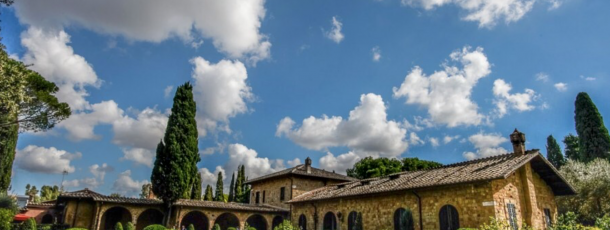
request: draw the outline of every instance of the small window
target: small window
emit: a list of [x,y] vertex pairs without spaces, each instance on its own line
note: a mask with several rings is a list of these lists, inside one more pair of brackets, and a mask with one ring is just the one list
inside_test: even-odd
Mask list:
[[260,202],[260,192],[257,191],[256,193],[255,202],[257,204],[261,203]]
[[265,203],[266,191],[263,191],[262,203]]
[[518,230],[519,228],[518,224],[517,223],[517,218],[515,205],[511,203],[508,203],[507,205],[507,209],[509,217],[509,223],[512,229],[514,230]]
[[549,227],[553,226],[552,225],[552,221],[550,209],[546,208],[544,210],[546,226]]
[[284,201],[285,199],[285,187],[281,187],[280,190],[280,201]]

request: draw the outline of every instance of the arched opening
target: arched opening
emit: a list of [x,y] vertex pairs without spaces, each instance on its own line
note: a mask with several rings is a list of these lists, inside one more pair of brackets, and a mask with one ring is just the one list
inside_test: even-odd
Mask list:
[[323,222],[323,230],[337,230],[337,221],[335,216],[334,213],[330,212],[329,212],[325,214]]
[[101,229],[104,230],[113,230],[117,222],[120,222],[125,227],[127,223],[132,221],[132,216],[130,212],[126,209],[122,207],[117,206],[109,209],[105,212],[104,213],[102,217],[102,224]]
[[400,208],[395,211],[394,216],[394,229],[397,230],[414,230],[414,224],[413,220],[412,213],[409,209]]
[[[195,230],[208,230],[209,228],[209,221],[206,215],[201,212],[197,211],[191,211],[182,218],[181,222],[181,226],[184,226],[186,229],[191,224],[193,225]],[[182,229],[182,227],[179,228]]]
[[46,214],[42,217],[41,224],[53,224],[54,220],[53,222],[53,217],[52,215],[47,213],[48,214]]
[[307,220],[304,214],[301,214],[299,218],[298,225],[300,229],[301,230],[307,230]]
[[454,206],[450,205],[446,205],[441,208],[439,215],[440,229],[443,230],[455,230],[459,229],[459,216],[457,210]]
[[230,227],[236,228],[240,227],[240,223],[239,220],[234,214],[230,213],[223,213],[223,214],[217,217],[215,223],[215,225],[218,224],[222,230],[224,230]]
[[357,225],[357,219],[358,213],[354,211],[353,211],[349,213],[348,218],[348,230],[355,230]]
[[136,230],[141,230],[150,225],[155,224],[162,224],[162,223],[164,216],[162,212],[156,209],[148,209],[140,214],[137,219]]
[[272,229],[273,229],[277,226],[281,224],[282,224],[282,223],[284,220],[284,218],[280,216],[275,216],[272,221]]
[[255,215],[251,215],[246,221],[247,224],[251,227],[253,227],[258,230],[266,230],[267,228],[267,224],[266,220],[262,216],[258,214],[253,214]]

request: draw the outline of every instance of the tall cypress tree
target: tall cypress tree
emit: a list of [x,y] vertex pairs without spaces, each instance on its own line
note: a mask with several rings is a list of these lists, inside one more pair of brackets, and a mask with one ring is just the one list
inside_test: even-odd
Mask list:
[[243,203],[243,192],[244,194],[243,187],[243,183],[242,179],[243,175],[242,173],[241,166],[238,166],[238,170],[237,168],[238,173],[234,189],[235,190],[234,195],[234,201],[238,203]]
[[610,160],[610,136],[607,129],[604,124],[603,119],[597,108],[587,93],[582,92],[577,95],[575,103],[575,122],[577,134],[580,139],[580,144],[582,152],[582,160],[585,162],[589,162],[597,158],[601,158]]
[[205,191],[204,200],[207,201],[211,201],[215,200],[213,198],[213,191],[212,187],[208,184]]
[[202,190],[201,178],[201,174],[199,173],[197,173],[197,175],[193,184],[192,189],[191,195],[191,199],[197,200],[201,200]]
[[217,201],[224,201],[223,184],[223,179],[222,172],[220,172],[219,171],[217,180],[214,200]]
[[235,172],[234,174],[233,172],[232,177],[230,184],[229,196],[228,201],[230,202],[234,202],[235,200],[235,194],[234,190],[235,184]]
[[565,136],[563,142],[565,146],[565,155],[567,159],[575,160],[577,161],[581,161],[580,141],[578,137],[570,133],[569,135]]
[[558,169],[565,164],[565,160],[561,151],[560,147],[557,142],[555,138],[551,135],[550,134],[547,138],[547,143],[546,147],[547,151],[547,159]]
[[166,203],[170,207],[173,202],[181,198],[190,199],[194,184],[197,179],[198,169],[196,164],[200,161],[198,146],[198,136],[197,125],[195,120],[196,106],[192,92],[192,85],[188,82],[177,88],[174,98],[173,105],[163,140],[157,145],[156,158],[151,176],[152,188],[154,193]]

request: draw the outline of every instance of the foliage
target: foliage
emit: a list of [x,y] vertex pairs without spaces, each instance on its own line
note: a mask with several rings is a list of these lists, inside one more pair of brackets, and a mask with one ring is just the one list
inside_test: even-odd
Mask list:
[[478,228],[481,230],[506,230],[510,229],[510,226],[508,222],[506,221],[498,220],[492,217],[489,222],[490,223],[484,223]]
[[431,161],[421,160],[417,158],[405,158],[401,160],[396,159],[380,158],[373,159],[372,157],[366,157],[354,164],[353,168],[347,169],[347,174],[348,176],[360,179],[366,179],[368,178],[384,176],[403,171],[411,171],[427,169],[442,166],[442,164],[435,162]]
[[108,196],[112,197],[117,198],[123,197],[121,194],[117,193],[112,193]]
[[159,142],[156,152],[156,158],[151,178],[154,194],[160,198],[168,205],[181,198],[189,199],[193,190],[193,186],[200,186],[195,184],[198,173],[197,163],[200,161],[198,146],[198,135],[197,126],[195,118],[196,106],[193,96],[191,84],[188,82],[177,88],[167,126],[163,140]]
[[52,226],[48,224],[47,225],[43,225],[39,228],[42,230],[51,230],[52,228]]
[[165,226],[158,224],[152,224],[154,225],[150,225],[144,228],[143,230],[166,230]]
[[123,226],[122,226],[121,222],[117,222],[114,227],[114,230],[123,230]]
[[250,227],[248,223],[245,223],[244,230],[257,230],[257,229],[251,226]]
[[559,171],[563,176],[575,189],[577,194],[573,196],[567,196],[557,197],[558,206],[560,213],[572,212],[581,222],[588,225],[592,225],[596,219],[601,217],[606,213],[610,213],[610,163],[602,159],[597,159],[588,163],[569,160]]
[[65,229],[68,230],[89,230],[85,228],[67,228],[69,229]]
[[141,192],[139,195],[139,197],[143,199],[147,199],[149,198],[152,187],[152,184],[148,183],[142,185]]
[[33,218],[28,218],[27,220],[22,223],[21,230],[37,230],[36,220]]
[[212,230],[221,230],[220,226],[217,224],[214,225]]
[[125,229],[128,230],[135,230],[135,227],[133,223],[131,222],[127,222],[126,227]]
[[582,92],[577,95],[575,103],[575,121],[576,129],[580,142],[581,151],[582,155],[581,160],[585,162],[591,161],[597,158],[601,158],[610,160],[610,136],[607,129],[604,124],[603,119],[597,108],[587,93]]
[[558,169],[565,164],[565,160],[561,151],[561,149],[559,145],[555,139],[551,134],[547,138],[547,143],[546,147],[547,153],[547,158],[551,163],[554,167]]
[[201,175],[202,174],[198,173],[197,174],[194,181],[192,186],[191,199],[197,200],[201,200],[202,192]]
[[193,224],[189,224],[187,230],[195,230],[194,225]]
[[578,137],[570,133],[569,135],[565,136],[563,142],[565,146],[565,155],[567,159],[576,160],[580,160],[581,155],[580,150],[580,141]]
[[5,193],[0,193],[0,209],[6,209],[12,212],[12,213],[16,213],[18,211],[18,207],[14,198],[10,196]]
[[245,167],[244,165],[240,165],[239,167],[238,165],[238,174],[236,178],[234,189],[234,202],[241,203],[249,203],[249,198],[250,190],[249,186],[245,183],[247,179],[246,176],[245,171]]
[[224,201],[224,197],[223,188],[224,187],[223,182],[223,177],[222,172],[219,172],[218,174],[216,186],[215,191],[214,201]]
[[293,226],[289,220],[284,220],[284,221],[273,229],[274,230],[299,230],[299,228],[295,226]]
[[43,201],[56,200],[60,193],[59,187],[55,185],[53,186],[43,185],[41,188],[40,193],[40,197],[42,202]]
[[[11,182],[12,171],[13,163],[15,155],[18,136],[18,128],[17,124],[7,128],[0,128],[0,193],[5,193],[9,189]],[[10,116],[0,115],[0,123],[1,123],[16,119],[16,116]]]
[[204,200],[208,201],[212,201],[214,200],[213,195],[213,190],[211,186],[209,185],[208,184],[205,191]]
[[595,226],[603,230],[610,230],[610,214],[607,214],[602,217],[603,218],[598,218],[596,221]]
[[238,230],[234,227],[228,227],[227,230]]
[[37,186],[32,186],[29,184],[27,184],[25,190],[25,195],[29,196],[29,200],[36,203],[40,202],[40,197],[38,196],[39,190],[35,187]]
[[234,174],[233,172],[232,177],[230,184],[230,188],[229,193],[228,202],[233,202],[235,199],[235,181],[235,172]]
[[572,212],[566,212],[558,217],[556,222],[554,226],[553,225],[553,230],[585,230],[584,226],[579,223],[578,220],[577,214],[576,214]]
[[15,214],[16,213],[11,210],[3,208],[0,208],[0,230],[11,230],[11,224],[13,220]]

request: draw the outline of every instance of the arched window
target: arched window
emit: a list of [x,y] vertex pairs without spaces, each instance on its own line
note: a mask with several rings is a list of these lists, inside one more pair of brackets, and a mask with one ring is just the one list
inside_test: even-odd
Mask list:
[[357,222],[358,213],[354,211],[353,211],[349,213],[348,218],[348,230],[356,230]]
[[267,222],[264,217],[258,214],[253,214],[255,215],[251,215],[246,221],[246,222],[249,226],[254,228],[258,230],[259,229],[264,230],[262,229],[267,229]]
[[53,224],[54,220],[53,222],[53,217],[52,215],[47,213],[47,214],[44,215],[41,222],[43,224]]
[[409,209],[400,208],[395,211],[394,216],[394,229],[397,230],[414,230],[414,224],[413,220],[412,213]]
[[306,218],[304,214],[301,214],[299,218],[298,227],[299,225],[300,230],[307,230],[307,222]]
[[273,229],[283,223],[284,219],[282,216],[275,216],[272,221],[272,229]]
[[455,230],[459,229],[459,216],[457,210],[454,206],[450,205],[446,205],[441,208],[439,215],[440,229],[441,230]]
[[335,213],[329,212],[325,214],[323,224],[323,230],[337,230],[337,220],[334,214]]

